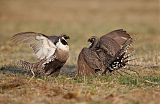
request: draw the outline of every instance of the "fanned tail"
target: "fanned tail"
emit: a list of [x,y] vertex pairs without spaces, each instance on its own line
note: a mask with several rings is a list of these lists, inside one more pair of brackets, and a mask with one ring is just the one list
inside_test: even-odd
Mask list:
[[127,65],[126,64],[130,61],[133,61],[131,60],[133,59],[130,60],[130,56],[131,58],[132,56],[130,52],[127,52],[129,47],[130,47],[131,43],[132,43],[130,39],[127,41],[126,42],[123,46],[115,56],[114,60],[110,63],[109,68],[109,72],[111,72],[115,70],[118,70],[123,67]]

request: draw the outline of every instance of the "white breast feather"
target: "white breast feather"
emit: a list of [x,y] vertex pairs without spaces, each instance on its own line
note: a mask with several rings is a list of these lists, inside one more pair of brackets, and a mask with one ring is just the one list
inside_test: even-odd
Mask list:
[[53,55],[47,59],[42,65],[43,65],[44,68],[45,66],[45,64],[50,63],[50,62],[55,60],[56,56],[54,55]]
[[69,51],[69,46],[67,45],[63,45],[60,40],[59,38],[59,40],[56,44],[57,48],[58,48],[65,51]]

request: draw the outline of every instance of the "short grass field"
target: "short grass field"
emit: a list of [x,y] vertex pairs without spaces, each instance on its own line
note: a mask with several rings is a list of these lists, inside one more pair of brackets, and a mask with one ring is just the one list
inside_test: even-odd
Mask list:
[[[159,104],[160,102],[160,27],[160,6],[158,0],[0,0],[0,104]],[[135,49],[133,58],[137,58],[130,62],[128,68],[117,71],[113,74],[109,74],[104,76],[91,77],[75,77],[77,66],[77,57],[82,48],[88,46],[87,40],[90,36],[95,35],[99,37],[113,30],[122,28],[127,30],[134,39],[133,47]],[[24,45],[16,45],[10,41],[11,38],[15,33],[31,31],[47,34],[45,35],[57,35],[64,33],[70,36],[69,44],[70,46],[70,57],[65,65],[62,69],[61,75],[55,78],[53,77],[44,77],[44,76],[32,78],[31,73],[23,69],[20,69],[14,64],[21,59],[33,62],[37,61],[30,48]]]

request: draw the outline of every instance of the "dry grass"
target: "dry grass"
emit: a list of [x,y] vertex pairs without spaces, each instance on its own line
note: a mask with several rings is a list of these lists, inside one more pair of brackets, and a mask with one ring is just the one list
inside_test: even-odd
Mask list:
[[[160,32],[159,27],[160,23],[159,16],[160,18],[158,0],[84,0],[36,0],[32,1],[24,0],[0,0],[0,15],[0,65],[1,69],[0,76],[0,103],[7,104],[24,104],[28,103],[35,104],[50,104],[55,103],[59,104],[68,103],[86,104],[91,103],[99,103],[104,104],[109,103],[118,104],[116,103],[122,104],[126,103],[139,104],[153,103],[158,104],[160,95],[160,67],[149,67],[160,65]],[[136,70],[140,76],[137,76],[134,72],[131,76],[121,72],[125,76],[121,76],[118,74],[114,75],[110,75],[92,78],[84,78],[70,77],[63,75],[56,78],[50,77],[41,77],[35,78],[29,82],[28,82],[31,76],[27,72],[12,66],[17,60],[22,59],[32,61],[36,61],[31,52],[28,48],[21,46],[15,46],[9,39],[13,34],[24,31],[31,31],[40,32],[46,34],[56,34],[65,33],[71,36],[70,45],[70,57],[66,65],[63,69],[63,72],[70,72],[75,70],[77,57],[81,49],[87,45],[86,39],[93,35],[100,36],[107,33],[112,30],[118,28],[124,28],[130,33],[135,40],[134,44],[135,50],[135,57],[140,58],[130,64],[139,64],[145,67],[131,67],[132,70]],[[5,65],[8,67],[3,67]]]

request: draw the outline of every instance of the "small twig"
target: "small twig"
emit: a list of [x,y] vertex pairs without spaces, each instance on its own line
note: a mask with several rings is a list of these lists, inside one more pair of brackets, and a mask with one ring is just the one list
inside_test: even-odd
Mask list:
[[159,84],[148,80],[145,80],[145,82],[156,85],[157,85]]

